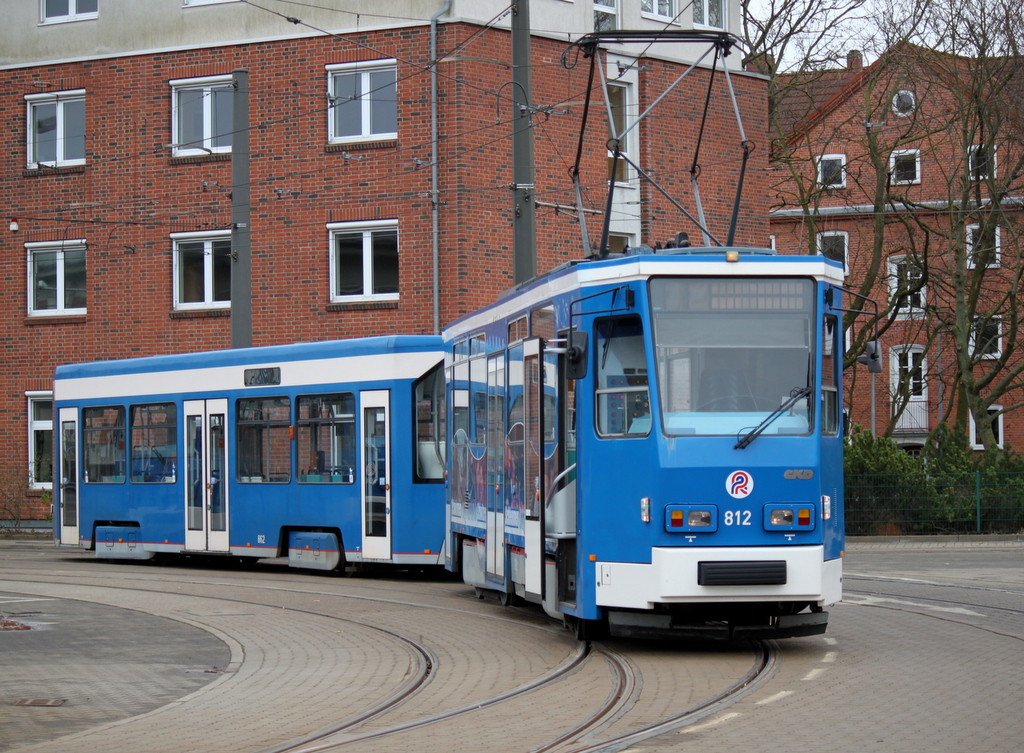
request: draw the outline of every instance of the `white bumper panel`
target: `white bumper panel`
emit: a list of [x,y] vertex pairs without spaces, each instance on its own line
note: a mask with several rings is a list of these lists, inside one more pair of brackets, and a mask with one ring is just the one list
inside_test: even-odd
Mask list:
[[[720,548],[652,548],[652,564],[595,562],[596,602],[598,606],[643,609],[651,609],[655,603],[803,600],[830,605],[840,600],[842,581],[842,559],[823,561],[823,546],[795,547]],[[787,583],[779,585],[698,586],[698,562],[765,561],[786,561]]]

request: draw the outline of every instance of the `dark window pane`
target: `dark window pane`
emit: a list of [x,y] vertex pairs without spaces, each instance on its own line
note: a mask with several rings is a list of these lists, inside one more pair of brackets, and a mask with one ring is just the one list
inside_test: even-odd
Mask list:
[[80,160],[85,158],[85,100],[77,100],[63,103],[63,135],[64,139],[63,160]]
[[363,264],[362,233],[340,234],[335,236],[336,291],[336,295],[360,295],[364,294],[363,285]]
[[372,233],[373,253],[373,294],[398,293],[398,277],[399,273],[398,264],[397,231],[380,231]]
[[33,267],[33,287],[34,293],[33,310],[52,310],[57,308],[57,256],[55,252],[37,252],[32,255]]
[[79,14],[94,13],[98,11],[98,0],[77,0],[77,11]]
[[65,16],[69,15],[69,0],[45,0],[44,11],[45,17],[48,19],[56,17]]
[[396,74],[394,70],[374,71],[369,74],[370,94],[370,134],[390,133],[397,131]]
[[233,134],[233,88],[220,87],[212,90],[213,104],[212,143],[213,147],[231,147]]
[[212,242],[213,264],[213,301],[231,301],[231,244],[230,239]]
[[334,75],[333,81],[335,137],[359,136],[362,132],[361,118],[362,108],[359,98],[361,94],[360,76],[356,73]]
[[33,161],[38,162],[46,162],[51,163],[56,161],[57,149],[57,103],[37,104],[32,108],[33,122]]
[[86,254],[84,249],[77,249],[64,252],[64,307],[68,309],[86,307]]
[[203,302],[205,297],[204,272],[204,242],[186,242],[178,244],[179,262],[179,302],[184,303],[192,303]]
[[178,143],[182,145],[202,145],[204,137],[203,128],[203,91],[199,89],[186,89],[178,91]]

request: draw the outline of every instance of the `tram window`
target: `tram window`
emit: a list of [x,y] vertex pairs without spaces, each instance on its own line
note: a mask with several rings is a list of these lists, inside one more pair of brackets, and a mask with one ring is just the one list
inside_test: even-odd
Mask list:
[[821,430],[823,435],[835,436],[839,431],[839,420],[838,387],[839,379],[838,370],[842,360],[839,335],[840,329],[838,318],[834,315],[826,315],[823,320],[822,345],[822,380],[821,409],[822,423]]
[[82,413],[83,423],[82,437],[83,449],[84,483],[123,483],[125,479],[125,409],[120,406],[85,408]]
[[334,483],[351,484],[355,483],[356,453],[355,422],[355,398],[353,393],[299,396],[297,400],[297,443],[298,481],[302,483]]
[[178,458],[177,453],[176,407],[174,403],[158,403],[130,406],[131,470],[131,479],[133,483],[175,483]]
[[240,399],[237,403],[237,460],[236,465],[239,481],[243,483],[260,483],[264,482],[285,483],[291,481],[290,401],[288,397]]
[[647,363],[642,324],[638,317],[603,319],[596,325],[595,352],[598,385],[596,393],[597,405],[596,417],[598,434],[602,436],[647,435],[651,429],[651,415],[648,385]]
[[443,370],[440,364],[414,384],[414,435],[415,439],[414,474],[414,481],[443,481],[446,458],[445,447],[445,403]]
[[549,341],[555,337],[554,307],[550,305],[535,309],[530,314],[530,334],[534,337],[539,337],[545,341]]

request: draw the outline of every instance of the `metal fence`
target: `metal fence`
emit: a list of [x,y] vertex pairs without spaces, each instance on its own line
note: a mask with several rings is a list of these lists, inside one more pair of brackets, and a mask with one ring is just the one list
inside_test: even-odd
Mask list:
[[975,471],[966,473],[931,476],[923,474],[901,475],[865,474],[845,477],[846,531],[848,535],[895,535],[993,533],[1017,533],[1024,530],[1024,474]]

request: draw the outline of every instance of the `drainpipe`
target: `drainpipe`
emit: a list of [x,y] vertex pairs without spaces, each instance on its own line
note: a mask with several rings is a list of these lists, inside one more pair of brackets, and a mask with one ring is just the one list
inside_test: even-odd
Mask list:
[[450,10],[452,0],[445,0],[444,6],[431,17],[430,22],[431,100],[431,181],[432,262],[433,334],[440,334],[439,269],[439,248],[440,242],[439,219],[439,199],[438,140],[439,136],[438,111],[437,35],[438,31],[438,19]]

